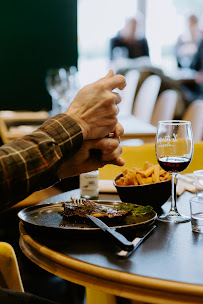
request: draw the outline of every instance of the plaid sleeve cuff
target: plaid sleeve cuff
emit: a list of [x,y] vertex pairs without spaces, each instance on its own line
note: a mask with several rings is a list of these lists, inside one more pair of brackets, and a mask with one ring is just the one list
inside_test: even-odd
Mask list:
[[79,150],[83,142],[83,135],[81,129],[77,123],[69,116],[65,114],[59,114],[52,118],[51,118],[40,127],[39,129],[49,134],[55,141],[58,145],[64,157],[69,157],[77,151]]

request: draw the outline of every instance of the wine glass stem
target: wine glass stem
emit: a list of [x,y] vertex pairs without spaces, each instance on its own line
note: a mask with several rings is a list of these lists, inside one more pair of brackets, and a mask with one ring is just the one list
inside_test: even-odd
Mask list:
[[171,174],[172,178],[171,182],[172,190],[171,188],[172,192],[171,190],[172,196],[171,207],[170,211],[173,212],[178,213],[177,207],[176,204],[177,197],[176,190],[177,177],[177,173],[173,173]]

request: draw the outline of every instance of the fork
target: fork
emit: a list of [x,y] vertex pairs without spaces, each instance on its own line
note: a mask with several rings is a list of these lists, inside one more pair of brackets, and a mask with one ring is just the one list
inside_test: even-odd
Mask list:
[[73,203],[78,205],[83,204],[86,200],[87,199],[81,198],[76,198],[76,197],[72,195],[71,198],[71,199]]

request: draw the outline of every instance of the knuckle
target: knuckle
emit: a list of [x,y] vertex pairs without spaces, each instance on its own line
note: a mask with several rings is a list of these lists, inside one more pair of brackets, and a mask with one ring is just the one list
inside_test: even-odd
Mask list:
[[102,92],[106,89],[106,86],[104,81],[102,80],[99,84],[98,86],[98,90]]
[[121,100],[121,98],[120,94],[116,93],[118,94],[114,95],[115,97],[115,102],[116,100],[118,104]]
[[115,94],[114,96],[113,92],[109,91],[107,91],[106,96],[107,100],[113,103],[115,99]]
[[117,115],[118,108],[116,108],[118,107],[114,105],[112,108],[112,113],[113,115]]
[[114,116],[112,119],[112,124],[114,127],[115,130],[115,127],[118,122],[117,116]]

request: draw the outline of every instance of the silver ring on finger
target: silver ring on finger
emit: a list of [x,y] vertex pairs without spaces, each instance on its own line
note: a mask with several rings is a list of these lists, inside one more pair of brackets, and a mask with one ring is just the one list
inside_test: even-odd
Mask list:
[[116,105],[117,109],[116,115],[118,115],[120,110],[119,111],[119,107],[120,106]]

